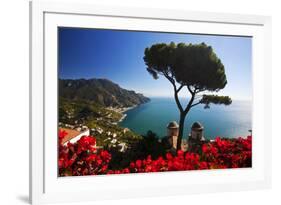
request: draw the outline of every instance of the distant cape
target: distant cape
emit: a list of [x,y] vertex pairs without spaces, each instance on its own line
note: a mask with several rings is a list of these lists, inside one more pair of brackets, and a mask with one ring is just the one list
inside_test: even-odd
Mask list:
[[117,84],[107,79],[97,79],[93,78],[91,79],[59,79],[59,96],[67,99],[74,100],[85,100],[90,102],[94,102],[104,106],[121,107],[129,107],[145,103],[151,100],[142,94],[136,92],[132,90],[129,90],[122,88]]

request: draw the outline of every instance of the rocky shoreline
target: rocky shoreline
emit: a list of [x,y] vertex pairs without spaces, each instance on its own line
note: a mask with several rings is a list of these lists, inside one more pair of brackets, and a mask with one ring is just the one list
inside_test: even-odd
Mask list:
[[121,122],[126,118],[127,114],[124,112],[128,112],[127,111],[135,108],[140,105],[133,105],[135,106],[125,107],[118,108],[112,107],[110,107],[106,108],[112,111],[114,111],[121,114],[122,116],[118,121],[118,122],[113,123],[116,124],[117,124]]

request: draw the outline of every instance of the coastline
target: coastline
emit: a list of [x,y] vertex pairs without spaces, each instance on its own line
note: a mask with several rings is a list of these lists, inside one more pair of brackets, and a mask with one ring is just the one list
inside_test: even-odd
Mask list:
[[127,114],[124,112],[126,112],[139,106],[140,105],[133,105],[135,106],[125,107],[120,108],[108,107],[107,109],[114,111],[121,114],[123,116],[116,122],[113,123],[116,124],[117,124],[121,122],[126,118]]
[[114,107],[108,107],[106,108],[112,111],[114,111],[121,114],[122,116],[118,121],[113,123],[113,124],[117,124],[123,121],[127,116],[126,112],[132,109],[136,108],[141,105],[144,104],[145,104],[151,101],[151,99],[150,99],[146,102],[138,104],[128,107],[118,107],[120,108]]
[[117,124],[123,121],[127,116],[127,114],[122,113],[123,115],[122,116],[116,124]]
[[121,108],[122,110],[118,113],[122,114],[122,116],[117,123],[117,124],[123,121],[127,116],[128,115],[124,112],[126,112],[139,106],[140,105],[133,105],[135,106]]

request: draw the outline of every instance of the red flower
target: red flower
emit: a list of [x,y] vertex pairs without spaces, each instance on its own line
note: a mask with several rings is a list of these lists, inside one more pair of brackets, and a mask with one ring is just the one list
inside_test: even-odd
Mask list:
[[127,168],[126,167],[123,171],[123,173],[130,173],[130,170]]
[[94,137],[88,136],[82,136],[77,142],[79,146],[80,146],[82,151],[89,151],[93,152],[96,151],[96,141]]
[[133,169],[135,168],[135,163],[133,162],[130,163],[130,168]]
[[178,150],[177,153],[178,156],[182,156],[183,158],[184,152],[182,150]]
[[64,166],[64,159],[62,158],[61,157],[58,161],[59,168],[63,168]]
[[166,156],[167,160],[171,160],[173,157],[171,153],[167,153]]
[[[59,151],[58,164],[60,176],[67,176],[71,175],[75,176],[86,175],[109,174],[135,173],[146,172],[174,171],[179,170],[191,170],[237,168],[240,167],[251,167],[252,161],[252,137],[232,139],[222,139],[217,137],[214,142],[209,142],[202,145],[201,150],[203,152],[194,153],[178,151],[176,156],[174,156],[170,153],[166,153],[165,158],[161,157],[153,160],[150,155],[145,159],[141,160],[139,159],[134,162],[130,162],[129,167],[119,170],[109,170],[109,165],[111,158],[111,154],[105,150],[96,150],[96,141],[94,137],[88,136],[84,136],[75,143],[68,143],[67,145],[59,144]],[[62,139],[68,133],[61,131],[59,133],[59,139]]]
[[92,154],[90,155],[86,158],[86,162],[88,163],[92,163],[91,162],[96,160],[97,156],[96,154]]
[[108,162],[110,161],[111,157],[111,155],[107,152],[109,151],[103,150],[102,150],[100,154],[102,160]]
[[59,144],[61,144],[62,140],[68,133],[64,130],[62,130],[60,129],[58,134],[59,138]]
[[141,160],[137,160],[135,164],[136,166],[136,168],[140,169],[142,165],[142,161]]

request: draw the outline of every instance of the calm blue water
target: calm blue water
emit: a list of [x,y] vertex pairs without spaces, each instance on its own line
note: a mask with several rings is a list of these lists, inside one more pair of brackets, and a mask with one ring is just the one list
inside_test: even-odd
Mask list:
[[[193,122],[198,121],[202,123],[204,127],[204,133],[205,137],[211,139],[217,136],[226,137],[230,138],[240,136],[247,136],[249,133],[248,129],[252,129],[251,124],[252,123],[251,118],[252,113],[250,101],[233,101],[231,105],[227,106],[223,105],[212,105],[211,103],[210,109],[204,109],[202,104],[191,109],[186,118],[184,130],[184,137],[186,137],[190,131],[190,128]],[[178,121],[179,117],[179,112],[175,103],[174,98],[151,98],[151,101],[145,104],[139,106],[126,112],[127,116],[119,125],[123,127],[126,127],[139,134],[145,134],[149,129],[156,133],[160,137],[166,136],[166,126],[169,122],[174,120]]]

